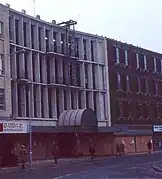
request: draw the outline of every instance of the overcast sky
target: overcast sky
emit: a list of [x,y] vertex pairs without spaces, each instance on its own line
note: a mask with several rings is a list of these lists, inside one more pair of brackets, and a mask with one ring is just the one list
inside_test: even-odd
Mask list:
[[[73,19],[78,21],[77,29],[83,31],[91,33],[105,36],[136,45],[142,47],[156,51],[162,53],[162,0],[36,0],[36,14],[39,14],[43,20],[52,21],[50,20],[54,19],[58,22],[65,20]],[[29,15],[33,15],[33,0],[0,0],[0,2],[4,4],[9,3],[11,7],[17,10],[25,9]]]

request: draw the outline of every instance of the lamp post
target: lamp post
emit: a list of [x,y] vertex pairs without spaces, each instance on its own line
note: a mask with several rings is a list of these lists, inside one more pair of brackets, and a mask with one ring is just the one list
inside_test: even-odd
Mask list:
[[[32,125],[31,110],[31,106],[32,108],[31,103],[32,98],[31,93],[31,88],[32,87],[28,86],[28,92],[29,106],[29,122],[28,126],[29,134],[29,165],[31,169],[32,167]],[[20,50],[10,53],[10,56],[21,53],[25,53],[27,51],[24,49],[20,49]],[[26,83],[30,84],[30,80],[29,79]]]

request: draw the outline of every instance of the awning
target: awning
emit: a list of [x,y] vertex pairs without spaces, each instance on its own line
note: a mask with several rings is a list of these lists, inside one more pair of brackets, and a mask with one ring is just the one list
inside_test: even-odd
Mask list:
[[90,128],[96,128],[97,130],[98,125],[97,118],[95,112],[91,109],[87,108],[87,109],[68,110],[62,112],[60,115],[58,122],[58,126],[61,127],[73,127]]

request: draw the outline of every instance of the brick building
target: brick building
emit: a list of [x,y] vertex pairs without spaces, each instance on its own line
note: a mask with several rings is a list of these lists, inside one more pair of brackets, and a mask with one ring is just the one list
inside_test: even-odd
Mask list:
[[107,39],[108,58],[109,78],[109,88],[111,115],[111,120],[112,126],[121,126],[126,127],[126,131],[121,133],[121,135],[126,136],[127,140],[131,140],[134,145],[137,141],[136,146],[133,146],[133,150],[137,151],[139,146],[145,145],[145,148],[148,140],[152,140],[152,130],[154,125],[158,125],[162,123],[162,55],[158,53],[154,52],[138,47],[129,44],[116,41],[112,39]]

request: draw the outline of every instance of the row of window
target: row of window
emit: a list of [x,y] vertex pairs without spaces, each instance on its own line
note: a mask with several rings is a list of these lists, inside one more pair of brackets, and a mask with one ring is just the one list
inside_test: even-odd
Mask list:
[[136,92],[143,93],[151,93],[157,95],[161,95],[162,97],[162,81],[158,80],[150,79],[143,77],[137,77],[133,79],[128,76],[123,74],[117,73],[117,84],[116,89],[118,90],[125,91],[129,91],[129,92],[133,90],[135,87]]
[[[151,118],[151,116],[153,116],[152,118],[159,120],[162,120],[162,104],[155,104],[157,105],[146,103],[137,103],[135,107],[133,106],[132,106],[131,102],[127,101],[116,101],[116,117],[117,119],[128,118],[132,118],[130,117],[134,116],[139,119],[150,120]],[[134,111],[134,115],[133,113]]]
[[[115,55],[115,63],[118,64],[124,64],[126,66],[130,66],[130,61],[131,59],[129,57],[129,51],[127,50],[121,49],[117,47],[114,47]],[[147,55],[139,53],[135,53],[136,67],[137,69],[146,70],[150,70],[148,66],[148,62]],[[157,73],[162,73],[162,59],[158,58],[155,58],[154,56],[153,61],[153,71]]]

